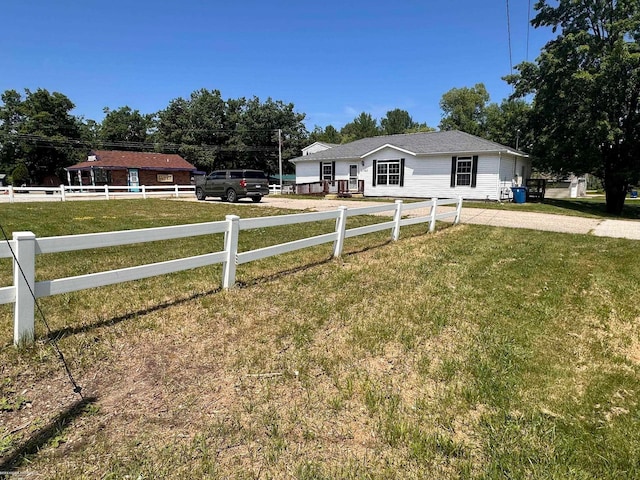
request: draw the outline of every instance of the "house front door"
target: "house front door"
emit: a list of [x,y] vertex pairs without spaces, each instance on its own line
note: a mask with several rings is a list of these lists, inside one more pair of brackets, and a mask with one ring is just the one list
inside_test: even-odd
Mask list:
[[132,192],[138,192],[139,190],[139,176],[138,169],[129,169],[128,172],[128,184],[130,188],[128,189]]
[[351,164],[349,167],[349,191],[357,191],[358,189],[358,165],[356,164]]

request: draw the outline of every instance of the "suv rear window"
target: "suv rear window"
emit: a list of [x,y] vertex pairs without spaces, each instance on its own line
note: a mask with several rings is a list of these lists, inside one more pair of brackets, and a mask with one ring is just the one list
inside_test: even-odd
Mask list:
[[[229,172],[229,179],[240,179],[244,178],[261,179],[265,179],[267,178],[264,172],[260,171],[250,171],[234,170]],[[223,172],[214,172],[215,178],[222,178],[222,179],[226,178],[226,172],[222,171]]]
[[244,173],[244,177],[247,178],[252,178],[265,179],[266,177],[265,173],[261,171],[245,171]]

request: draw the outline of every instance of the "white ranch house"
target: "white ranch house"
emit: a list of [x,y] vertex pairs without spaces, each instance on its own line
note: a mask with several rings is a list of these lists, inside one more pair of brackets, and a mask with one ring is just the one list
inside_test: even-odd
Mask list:
[[520,185],[531,175],[531,163],[528,155],[518,150],[459,131],[441,131],[436,132],[390,135],[367,138],[341,145],[322,144],[318,142],[305,149],[304,155],[290,160],[296,166],[296,188],[299,193],[361,193],[368,197],[382,197],[451,198],[460,196],[465,199],[502,200],[511,197],[511,186]]

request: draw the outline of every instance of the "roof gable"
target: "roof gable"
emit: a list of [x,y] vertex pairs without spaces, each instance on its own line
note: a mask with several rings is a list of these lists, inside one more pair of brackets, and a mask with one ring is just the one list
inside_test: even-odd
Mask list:
[[367,152],[360,156],[360,158],[364,158],[368,156],[372,155],[386,148],[388,148],[404,153],[411,155],[417,155],[417,153],[406,149],[401,148],[391,144],[387,143],[369,152]]

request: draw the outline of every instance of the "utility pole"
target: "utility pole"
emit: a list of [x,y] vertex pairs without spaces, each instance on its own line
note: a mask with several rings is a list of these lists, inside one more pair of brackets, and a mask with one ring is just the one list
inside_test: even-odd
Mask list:
[[282,194],[283,188],[283,182],[282,161],[282,140],[281,136],[282,132],[281,129],[278,129],[278,144],[279,164],[280,194]]

